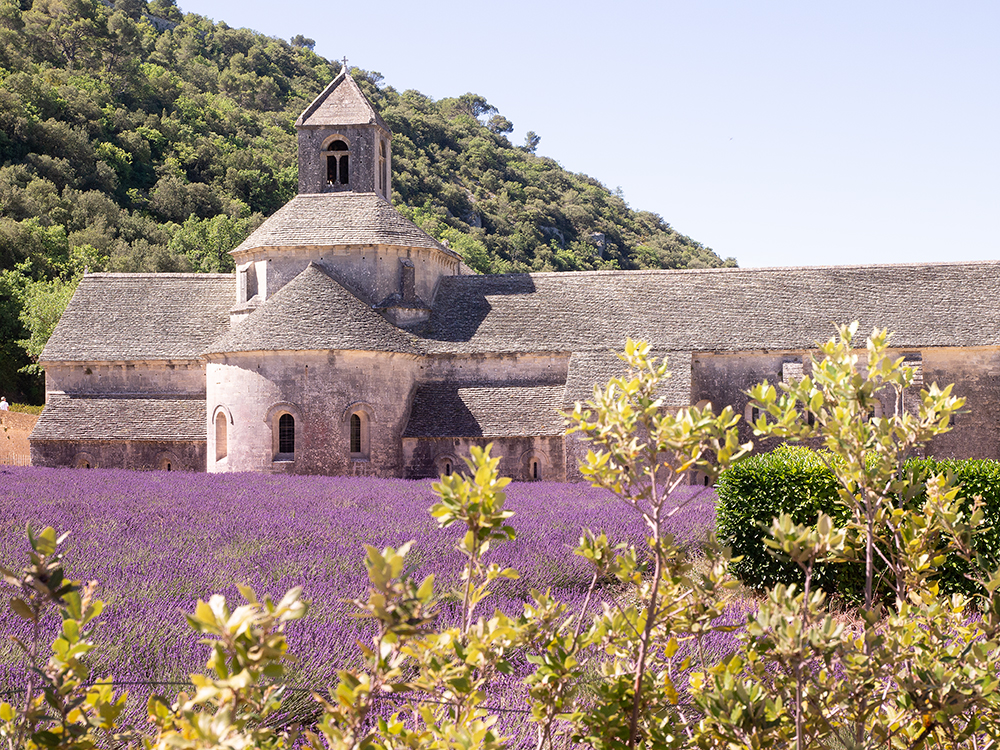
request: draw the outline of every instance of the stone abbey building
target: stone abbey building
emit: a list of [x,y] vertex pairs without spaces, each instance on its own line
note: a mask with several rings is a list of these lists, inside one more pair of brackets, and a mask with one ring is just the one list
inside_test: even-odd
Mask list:
[[992,416],[1000,401],[1000,263],[476,275],[452,252],[405,219],[391,205],[391,133],[347,72],[342,72],[298,119],[299,193],[233,251],[236,274],[87,274],[40,357],[46,372],[46,406],[30,439],[34,465],[427,477],[451,470],[474,443],[496,442],[502,472],[517,479],[575,480],[582,444],[565,435],[560,411],[591,395],[593,385],[622,371],[612,349],[621,349],[626,336],[648,340],[672,364],[665,399],[673,407],[708,401],[746,411],[748,387],[766,378],[772,382],[801,375],[807,352],[834,333],[833,324],[858,319],[864,332],[876,325],[895,331],[894,343],[927,382],[954,383],[971,411],[932,446],[934,454],[996,458],[1000,452],[1000,422]]

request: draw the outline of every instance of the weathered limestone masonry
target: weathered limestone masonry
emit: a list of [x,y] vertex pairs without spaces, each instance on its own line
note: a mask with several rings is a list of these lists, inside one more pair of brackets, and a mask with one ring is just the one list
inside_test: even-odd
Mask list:
[[[575,435],[565,436],[563,412],[593,395],[593,385],[623,372],[616,355],[628,336],[648,340],[658,356],[668,356],[673,376],[662,388],[669,408],[708,402],[754,418],[745,392],[759,380],[786,381],[808,374],[810,350],[834,333],[833,323],[859,320],[862,333],[877,325],[895,331],[894,346],[921,374],[901,406],[914,411],[921,384],[956,382],[970,409],[931,448],[937,456],[1000,458],[1000,321],[1000,263],[538,274],[476,276],[450,251],[400,215],[391,205],[391,133],[345,71],[299,117],[299,193],[234,250],[235,275],[93,274],[85,276],[40,359],[46,370],[47,405],[30,437],[35,465],[422,477],[459,470],[470,446],[494,441],[502,472],[518,479],[573,480],[587,447]],[[897,406],[884,394],[883,413]]]

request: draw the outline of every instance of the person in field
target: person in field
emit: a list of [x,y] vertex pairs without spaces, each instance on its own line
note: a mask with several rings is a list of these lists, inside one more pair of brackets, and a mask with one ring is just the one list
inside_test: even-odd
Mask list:
[[0,411],[9,411],[9,404],[4,396],[0,396]]

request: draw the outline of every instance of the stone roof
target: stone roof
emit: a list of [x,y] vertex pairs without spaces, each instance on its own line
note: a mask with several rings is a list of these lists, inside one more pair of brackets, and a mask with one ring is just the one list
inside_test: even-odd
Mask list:
[[128,440],[153,441],[206,441],[206,402],[203,398],[153,397],[79,396],[49,394],[45,407],[30,437],[31,440]]
[[661,271],[554,273],[446,277],[441,281],[430,320],[423,334],[428,353],[474,353],[530,351],[590,351],[622,347],[626,336],[644,339],[662,351],[717,350],[721,351],[807,349],[835,334],[834,324],[860,320],[860,332],[868,333],[875,325],[894,331],[893,344],[898,347],[967,346],[1000,346],[1000,305],[995,304],[1000,287],[1000,262],[977,263]]
[[403,435],[404,438],[429,437],[486,437],[549,436],[562,435],[565,422],[559,412],[562,407],[564,388],[563,384],[498,384],[458,385],[450,383],[432,383],[419,386],[415,394],[409,421]]
[[235,277],[230,274],[139,274],[95,273],[84,276],[42,353],[39,361],[97,361],[180,360],[200,359],[203,348],[229,328],[229,311],[235,299]]
[[252,249],[269,247],[317,247],[355,245],[385,245],[412,248],[428,248],[440,250],[454,257],[458,257],[456,253],[444,247],[400,214],[396,209],[375,193],[336,192],[327,193],[299,194],[271,216],[231,253],[237,254]]
[[[571,410],[577,401],[584,402],[593,400],[594,384],[606,385],[612,378],[626,376],[628,367],[613,351],[574,352],[570,358],[565,389],[564,408]],[[662,352],[652,351],[651,355],[659,360],[666,356],[668,361],[671,377],[660,383],[658,395],[663,398],[665,406],[677,408],[689,405],[691,397],[691,352]]]
[[311,264],[235,327],[204,348],[206,353],[257,351],[352,350],[396,352],[418,354],[412,335],[392,325],[342,286],[317,264]]
[[345,67],[302,113],[296,121],[296,127],[314,127],[377,124],[389,134],[390,130],[362,92]]

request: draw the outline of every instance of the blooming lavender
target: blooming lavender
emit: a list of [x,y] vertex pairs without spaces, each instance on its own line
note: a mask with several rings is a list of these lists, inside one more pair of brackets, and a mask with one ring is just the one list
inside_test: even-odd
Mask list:
[[[277,598],[292,586],[302,586],[312,605],[308,617],[288,627],[290,647],[302,660],[293,674],[294,683],[317,690],[335,682],[336,669],[358,664],[356,641],[368,639],[363,623],[351,617],[349,600],[366,592],[363,544],[381,548],[415,540],[411,556],[417,578],[434,573],[440,591],[456,585],[464,559],[455,549],[461,529],[438,529],[428,510],[435,500],[430,481],[247,474],[196,474],[10,467],[0,470],[0,562],[19,569],[27,549],[25,525],[69,531],[67,567],[74,578],[99,580],[99,595],[108,603],[96,637],[101,645],[96,674],[105,673],[124,683],[186,680],[190,673],[203,670],[207,651],[189,631],[182,613],[192,611],[197,600],[218,592],[236,600],[238,582]],[[479,611],[487,615],[494,607],[518,615],[529,589],[549,589],[572,608],[580,606],[591,572],[572,552],[584,528],[606,531],[610,539],[645,547],[646,530],[637,514],[606,491],[580,484],[514,483],[508,487],[508,504],[518,539],[492,548],[488,560],[517,569],[523,578],[503,583]],[[714,492],[692,486],[678,494],[685,507],[669,520],[670,530],[683,543],[694,545],[714,526]],[[0,646],[0,691],[18,687],[24,676],[19,657],[5,640]],[[0,615],[0,630],[27,636],[25,624],[4,607]],[[142,703],[150,689],[131,685],[129,692]]]

